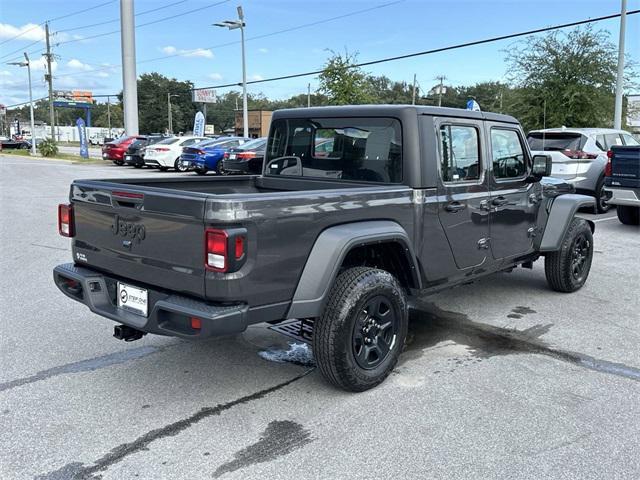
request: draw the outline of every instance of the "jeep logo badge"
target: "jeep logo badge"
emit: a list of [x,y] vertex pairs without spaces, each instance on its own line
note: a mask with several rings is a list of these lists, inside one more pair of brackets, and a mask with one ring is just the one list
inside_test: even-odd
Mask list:
[[146,235],[146,231],[144,225],[132,222],[128,222],[117,215],[115,215],[114,221],[111,226],[111,230],[114,235],[135,240],[136,243],[139,243],[145,239]]

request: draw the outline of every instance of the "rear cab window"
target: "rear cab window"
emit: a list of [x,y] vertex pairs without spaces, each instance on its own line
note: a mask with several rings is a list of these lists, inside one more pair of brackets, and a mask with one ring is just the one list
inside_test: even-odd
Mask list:
[[400,122],[396,118],[376,117],[355,117],[351,118],[328,118],[278,119],[273,122],[266,151],[266,175],[288,176],[373,182],[378,183],[402,183],[402,131]]

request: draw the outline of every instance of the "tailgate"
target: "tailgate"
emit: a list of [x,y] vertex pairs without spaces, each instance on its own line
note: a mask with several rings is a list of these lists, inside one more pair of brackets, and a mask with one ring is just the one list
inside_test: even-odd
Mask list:
[[611,185],[635,188],[640,188],[640,146],[612,146],[611,171],[610,179]]
[[139,284],[146,284],[197,296],[204,297],[204,235],[203,218],[205,195],[192,192],[179,192],[96,181],[75,181],[71,188],[71,200],[74,206],[75,226],[75,235],[73,243],[73,259],[78,264],[96,268]]

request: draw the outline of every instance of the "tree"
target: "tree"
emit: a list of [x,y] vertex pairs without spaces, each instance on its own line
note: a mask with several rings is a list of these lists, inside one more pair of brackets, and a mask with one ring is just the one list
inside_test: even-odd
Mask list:
[[192,129],[194,117],[197,110],[195,105],[192,101],[192,95],[193,83],[186,81],[179,81],[154,72],[141,75],[137,82],[139,118],[139,131],[145,133],[151,133],[164,132],[168,127],[168,109],[167,94],[178,95],[171,98],[173,132],[187,131]]
[[318,91],[326,95],[330,103],[334,105],[359,104],[368,103],[372,102],[372,97],[367,79],[367,74],[363,72],[360,68],[354,66],[357,62],[357,53],[351,54],[346,51],[344,55],[330,51],[332,55],[325,64],[323,71],[319,76],[320,85]]
[[[613,125],[614,95],[617,64],[617,47],[609,40],[609,33],[603,30],[595,31],[590,27],[575,29],[569,32],[552,31],[542,37],[533,36],[522,42],[508,53],[506,59],[511,84],[516,90],[508,109],[521,120],[526,129],[546,127],[605,127]],[[627,62],[629,77],[634,67]]]

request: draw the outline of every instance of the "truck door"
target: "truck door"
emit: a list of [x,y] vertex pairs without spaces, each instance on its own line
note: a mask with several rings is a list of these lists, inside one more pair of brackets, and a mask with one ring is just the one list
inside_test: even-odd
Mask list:
[[489,242],[488,204],[490,197],[486,173],[485,150],[481,142],[483,129],[482,122],[468,119],[441,119],[436,122],[438,132],[439,156],[439,202],[438,209],[440,222],[444,230],[458,268],[464,269],[481,265],[490,257]]
[[488,147],[492,164],[490,175],[491,203],[490,224],[491,251],[495,259],[504,259],[530,252],[533,247],[537,209],[541,199],[539,194],[540,184],[527,182],[531,160],[520,129],[514,125],[491,123],[487,122]]

